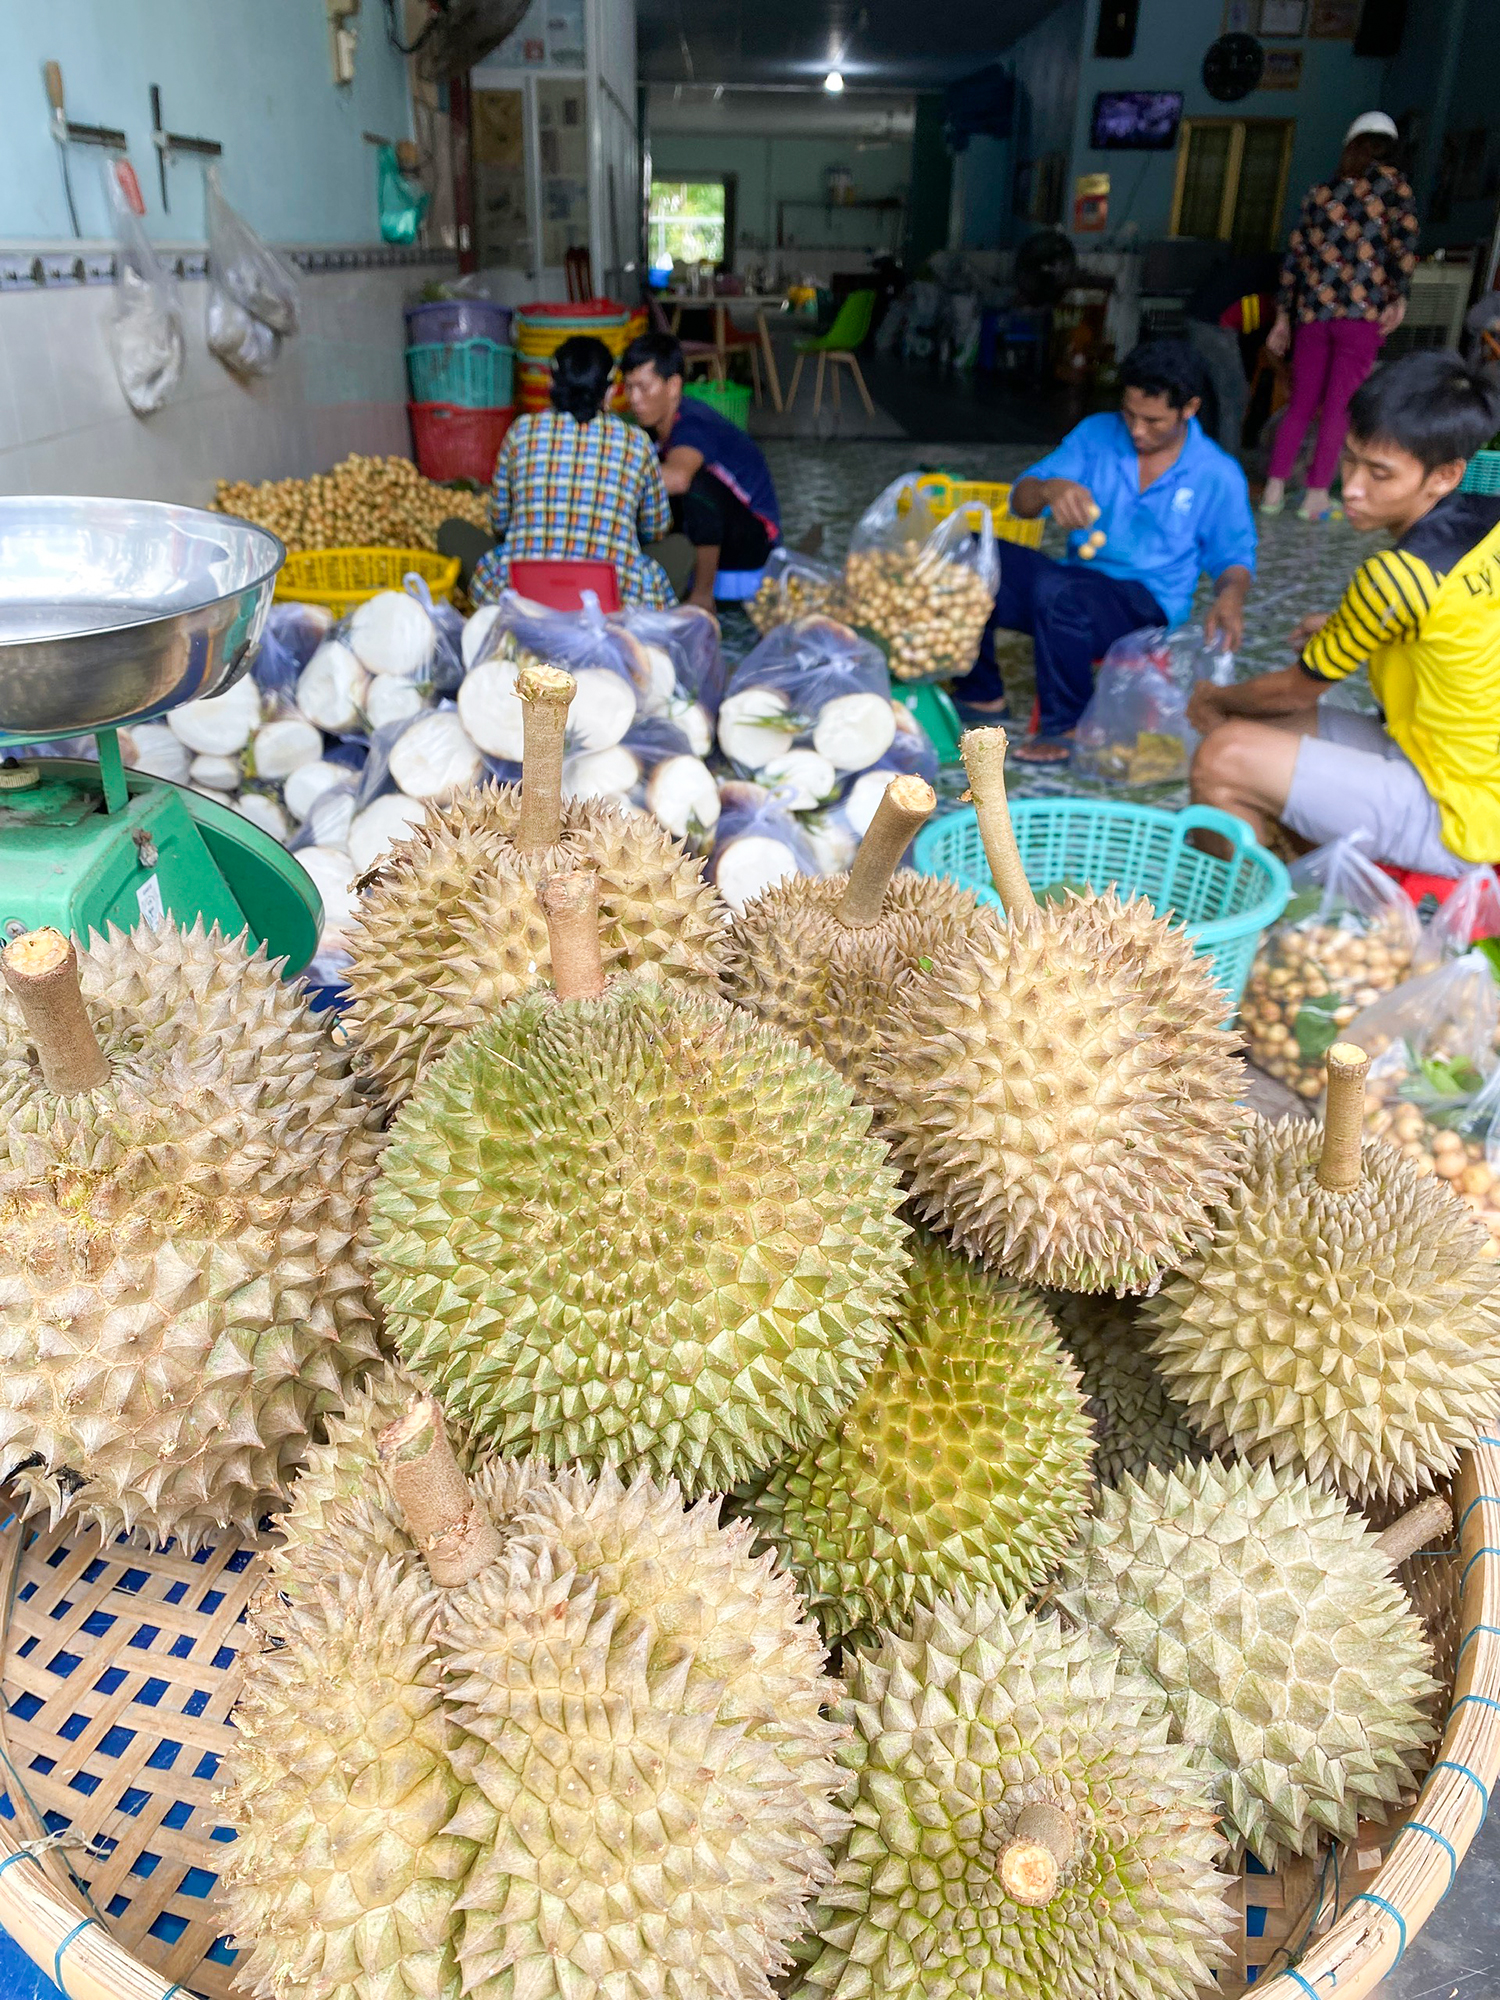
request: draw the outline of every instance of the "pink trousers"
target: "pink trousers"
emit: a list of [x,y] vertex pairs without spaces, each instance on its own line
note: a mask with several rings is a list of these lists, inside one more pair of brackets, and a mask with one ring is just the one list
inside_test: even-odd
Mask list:
[[1291,354],[1291,395],[1271,449],[1269,472],[1271,477],[1285,480],[1292,471],[1309,424],[1322,404],[1308,486],[1326,491],[1336,471],[1345,436],[1349,401],[1375,365],[1382,337],[1378,322],[1347,319],[1332,319],[1299,324],[1295,329]]

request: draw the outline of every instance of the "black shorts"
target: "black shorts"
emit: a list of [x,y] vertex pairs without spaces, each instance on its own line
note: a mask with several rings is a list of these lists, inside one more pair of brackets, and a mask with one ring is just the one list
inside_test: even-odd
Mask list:
[[674,523],[696,547],[718,547],[720,569],[730,572],[758,570],[765,565],[774,544],[762,520],[707,467],[699,467],[687,492],[672,501]]

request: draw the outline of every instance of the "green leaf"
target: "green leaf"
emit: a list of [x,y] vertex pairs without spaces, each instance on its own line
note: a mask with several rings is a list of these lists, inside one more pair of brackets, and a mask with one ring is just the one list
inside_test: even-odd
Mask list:
[[1331,993],[1309,999],[1302,1003],[1293,1025],[1293,1033],[1303,1062],[1314,1062],[1321,1059],[1338,1038],[1339,1027],[1333,1016],[1341,1004],[1337,995]]
[[1500,938],[1490,937],[1476,941],[1473,948],[1481,953],[1489,963],[1492,975],[1500,981]]
[[1071,896],[1086,896],[1089,892],[1089,883],[1080,879],[1063,877],[1051,882],[1037,893],[1038,904],[1061,904]]
[[930,972],[934,970],[934,962],[932,958],[925,955],[919,958],[918,963],[919,968],[925,972]]
[[1321,889],[1311,888],[1300,891],[1291,898],[1285,908],[1281,921],[1286,924],[1296,924],[1317,912],[1321,905],[1323,893]]

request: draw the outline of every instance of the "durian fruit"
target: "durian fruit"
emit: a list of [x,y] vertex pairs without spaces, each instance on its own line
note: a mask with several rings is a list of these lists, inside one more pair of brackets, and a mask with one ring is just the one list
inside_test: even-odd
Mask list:
[[351,1380],[377,1357],[363,1214],[379,1147],[371,1110],[352,1077],[349,1060],[264,952],[199,924],[94,936],[82,958],[56,930],[36,930],[5,947],[0,1001],[0,1447],[29,1506],[97,1523],[107,1535],[134,1529],[187,1543],[229,1522],[250,1534],[281,1495],[323,1413],[340,1406]]
[[1168,1698],[1175,1736],[1195,1753],[1215,1784],[1229,1837],[1272,1868],[1283,1854],[1310,1854],[1321,1834],[1348,1840],[1360,1816],[1376,1817],[1414,1789],[1414,1760],[1435,1732],[1425,1704],[1436,1691],[1427,1639],[1376,1536],[1339,1498],[1292,1471],[1210,1461],[1105,1488],[1066,1569],[1068,1611],[1120,1647],[1127,1662],[1152,1676]]
[[1487,1236],[1443,1181],[1421,1172],[1383,1139],[1361,1140],[1366,1055],[1347,1042],[1329,1051],[1325,1134],[1301,1121],[1252,1121],[1247,1169],[1219,1211],[1212,1239],[1147,1308],[1156,1358],[1169,1388],[1212,1442],[1252,1461],[1294,1466],[1363,1504],[1408,1499],[1448,1475],[1500,1402],[1500,1274],[1483,1253]]
[[546,982],[549,968],[547,935],[536,900],[536,886],[550,874],[586,865],[599,877],[606,968],[654,972],[706,993],[719,991],[727,911],[696,860],[649,817],[596,798],[561,800],[563,739],[574,680],[553,667],[531,666],[517,677],[527,743],[522,787],[484,787],[429,813],[414,833],[381,858],[347,939],[349,1004],[343,1018],[373,1081],[391,1105],[399,1105],[455,1036],[488,1020],[503,1003]]
[[1081,1385],[1095,1433],[1094,1476],[1099,1484],[1114,1486],[1126,1475],[1139,1478],[1152,1465],[1170,1470],[1182,1461],[1204,1457],[1208,1449],[1168,1390],[1147,1346],[1138,1300],[1056,1293],[1046,1299],[1066,1347],[1081,1372]]
[[1025,879],[1005,803],[1003,730],[967,732],[963,749],[989,862],[1009,920],[976,922],[967,938],[908,975],[885,1020],[869,1083],[880,1120],[919,1213],[951,1236],[956,1246],[1027,1282],[1073,1291],[1146,1292],[1208,1231],[1208,1207],[1226,1194],[1237,1154],[1234,1041],[1219,1025],[1225,1001],[1186,940],[1141,902],[1089,893],[1039,907]]
[[852,1083],[861,1084],[891,1000],[917,966],[963,936],[975,917],[975,896],[947,880],[897,870],[903,852],[935,806],[935,793],[918,777],[892,777],[848,874],[820,877],[794,876],[771,887],[745,906],[731,925],[726,987],[732,999],[825,1058]]
[[822,1061],[725,1002],[633,974],[602,982],[593,877],[575,872],[544,889],[557,993],[533,993],[513,1002],[433,1068],[396,1122],[372,1208],[379,1296],[403,1360],[482,1442],[499,1450],[676,1478],[689,1495],[725,1491],[786,1452],[819,1439],[847,1408],[884,1351],[900,1303],[905,1257],[899,1185],[848,1086]]
[[428,1401],[380,1434],[378,1470],[367,1451],[386,1385],[325,1456],[314,1515],[295,1497],[273,1590],[256,1608],[266,1645],[248,1652],[221,1808],[239,1836],[227,1851],[222,1888],[233,1933],[247,1953],[237,1974],[256,2000],[606,2000],[639,1993],[683,2000],[768,2000],[814,1894],[832,1878],[826,1850],[848,1824],[836,1802],[845,1729],[822,1712],[838,1692],[789,1580],[751,1552],[747,1526],[718,1526],[715,1501],[685,1511],[675,1488],[480,1458],[467,1479]]
[[1231,1922],[1215,1812],[1187,1752],[1170,1742],[1158,1692],[1094,1636],[1004,1606],[993,1596],[955,1594],[916,1614],[908,1635],[884,1635],[878,1649],[846,1659],[848,1696],[834,1713],[855,1727],[848,1762],[854,1827],[836,1854],[837,1881],[822,1897],[812,1923],[821,1948],[803,1973],[799,1994],[835,2000],[1023,2000],[1187,2000],[1212,1981]]
[[830,1641],[872,1625],[893,1623],[950,1589],[992,1590],[1012,1602],[1042,1583],[1068,1547],[1090,1493],[1090,1429],[1076,1371],[1060,1348],[1055,1329],[1036,1295],[990,1276],[934,1239],[917,1237],[909,1292],[897,1334],[855,1405],[831,1434],[756,1482],[743,1505],[765,1540],[781,1552]]

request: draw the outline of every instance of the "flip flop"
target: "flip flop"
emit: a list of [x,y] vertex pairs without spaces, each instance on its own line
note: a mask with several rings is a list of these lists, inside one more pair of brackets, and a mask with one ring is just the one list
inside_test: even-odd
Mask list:
[[968,703],[953,696],[955,708],[961,721],[969,728],[981,728],[1009,725],[1014,719],[1005,700],[993,705]]
[[1285,507],[1285,498],[1271,503],[1263,500],[1259,503],[1258,512],[1266,517],[1274,517],[1282,514]]
[[1032,736],[1014,747],[1011,754],[1016,762],[1040,766],[1060,765],[1068,762],[1072,756],[1074,732],[1069,731],[1055,737],[1040,735]]

